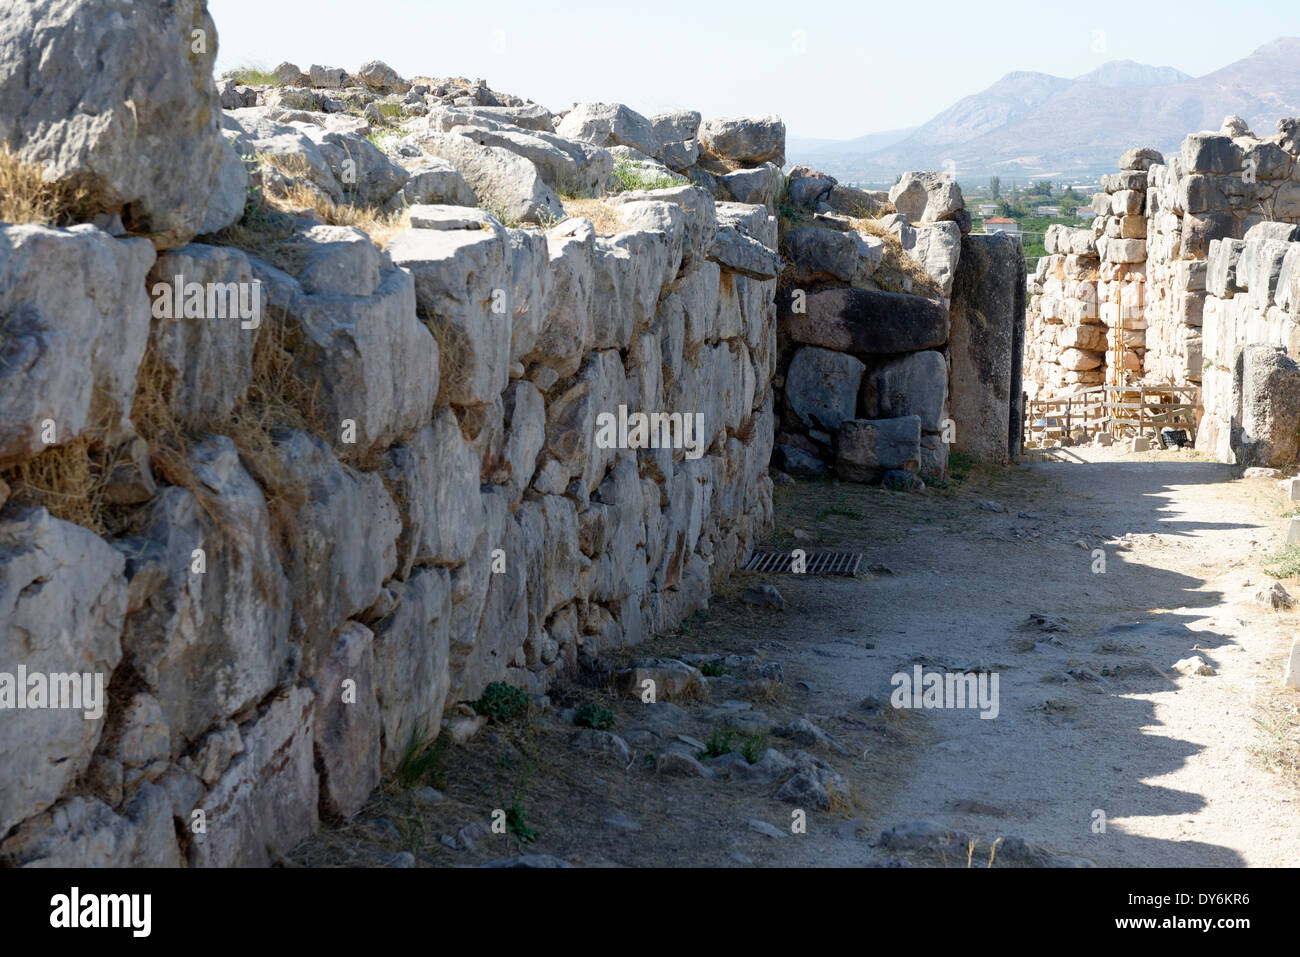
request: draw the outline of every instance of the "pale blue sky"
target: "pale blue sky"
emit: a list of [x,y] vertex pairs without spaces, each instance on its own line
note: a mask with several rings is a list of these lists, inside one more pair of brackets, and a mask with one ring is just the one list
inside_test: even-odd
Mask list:
[[1082,4],[1019,0],[939,0],[880,3],[744,0],[727,3],[581,2],[558,7],[522,0],[441,3],[417,0],[208,0],[220,37],[219,70],[239,65],[273,66],[286,59],[305,69],[313,62],[355,70],[365,59],[383,59],[404,75],[484,77],[493,88],[527,97],[555,110],[581,100],[618,101],[646,113],[673,108],[698,109],[707,116],[776,111],[795,135],[844,139],[871,132],[918,125],[962,96],[976,92],[1013,69],[1076,76],[1115,58],[1176,67],[1196,77],[1214,71],[1279,36],[1300,36],[1300,4],[1295,0],[1184,0],[1154,4],[1109,0]]

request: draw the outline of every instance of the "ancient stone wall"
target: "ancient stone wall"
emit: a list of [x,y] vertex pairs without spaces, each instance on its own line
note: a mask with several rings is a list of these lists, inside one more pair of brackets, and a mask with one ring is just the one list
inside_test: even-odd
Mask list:
[[[994,356],[998,345],[963,340],[963,386],[979,393],[976,352],[988,345],[988,359],[1006,373],[1006,380],[984,395],[985,404],[965,402],[960,416],[951,412],[958,359],[950,350],[954,289],[970,225],[959,186],[941,173],[905,173],[889,194],[853,196],[825,175],[800,168],[791,172],[788,194],[791,220],[781,239],[787,264],[778,290],[779,336],[776,467],[798,476],[815,477],[831,473],[851,481],[883,482],[896,489],[919,488],[924,480],[943,480],[951,447],[965,435],[970,455],[979,460],[1006,461],[1009,403],[1019,395],[1019,380],[1011,390],[1011,337],[999,341],[1006,354]],[[1023,316],[1024,260],[1018,256],[1010,274],[1004,257],[980,259],[979,280],[968,281],[968,299],[980,300],[973,308],[998,308],[981,297],[985,286],[1007,300],[1008,332],[1018,295]],[[994,416],[1000,443],[980,442],[988,414]]]
[[1220,460],[1250,466],[1295,468],[1300,447],[1300,370],[1295,361],[1300,342],[1300,228],[1284,223],[1262,222],[1247,230],[1244,239],[1215,239],[1210,242],[1205,272],[1203,413],[1197,437],[1197,448]]
[[[412,95],[411,124],[381,150],[364,138],[370,115],[304,112],[286,90],[225,86],[238,101],[222,116],[208,56],[192,64],[193,39],[148,25],[189,19],[136,8],[143,22],[107,21],[74,2],[67,31],[42,31],[19,9],[0,16],[0,33],[34,65],[7,94],[59,110],[49,90],[76,79],[61,38],[105,31],[122,44],[148,43],[150,54],[113,58],[117,70],[156,69],[166,104],[138,104],[140,143],[166,142],[190,189],[181,207],[165,194],[167,177],[138,177],[129,152],[106,121],[48,169],[89,185],[88,221],[74,225],[0,224],[0,312],[5,360],[0,379],[0,697],[7,710],[0,725],[0,861],[11,864],[263,864],[329,818],[351,815],[403,756],[437,736],[443,717],[499,679],[534,693],[605,650],[634,644],[696,611],[771,522],[776,246],[772,171],[784,150],[784,128],[775,117],[710,121],[685,112],[651,122],[620,105],[589,104],[558,119],[538,108],[499,103],[478,121],[455,90],[422,92],[374,63],[358,72],[397,105]],[[598,231],[586,217],[553,215],[561,193],[602,194],[618,147],[644,133],[627,155],[657,177],[662,155],[706,184],[622,191],[601,210],[616,227]],[[410,222],[382,246],[356,226],[326,224],[308,203],[395,204]],[[51,707],[27,677],[86,675],[84,707]],[[0,130],[25,163],[49,163],[52,127]],[[301,214],[244,213],[251,165],[255,190],[304,197]]]
[[1051,397],[1108,382],[1107,369],[1119,366],[1128,373],[1141,374],[1146,353],[1146,322],[1142,311],[1147,275],[1147,233],[1146,198],[1150,166],[1164,158],[1150,150],[1132,150],[1121,159],[1121,172],[1103,177],[1104,192],[1094,196],[1094,219],[1091,229],[1051,226],[1045,236],[1046,257],[1041,257],[1028,286],[1032,294],[1026,355],[1026,379],[1038,394]]
[[[1064,394],[1102,381],[1121,381],[1115,366],[1122,366],[1123,381],[1205,386],[1206,395],[1217,389],[1221,397],[1204,401],[1222,423],[1230,420],[1221,379],[1210,385],[1207,377],[1223,375],[1233,356],[1213,357],[1206,346],[1213,333],[1220,349],[1230,339],[1243,345],[1268,342],[1271,336],[1238,328],[1212,333],[1207,324],[1222,321],[1222,311],[1212,320],[1207,311],[1207,274],[1211,245],[1217,241],[1240,241],[1257,222],[1300,222],[1300,181],[1296,161],[1300,151],[1295,119],[1280,120],[1277,134],[1266,139],[1255,136],[1238,117],[1228,117],[1220,131],[1191,134],[1169,161],[1151,149],[1132,150],[1121,160],[1121,172],[1105,177],[1106,193],[1095,197],[1091,244],[1088,230],[1055,229],[1047,235],[1048,253],[1031,278],[1030,333],[1026,348],[1026,379],[1035,393],[1045,396]],[[1208,448],[1228,449],[1215,423],[1209,423]]]
[[[129,831],[163,862],[177,859],[171,819],[206,807],[211,843],[188,846],[193,863],[249,863],[301,836],[315,822],[318,784],[323,806],[351,814],[413,739],[435,735],[443,712],[500,679],[540,694],[553,676],[606,648],[632,644],[707,604],[711,581],[735,566],[770,520],[771,394],[775,342],[774,281],[739,273],[711,258],[725,233],[771,248],[775,230],[764,208],[717,204],[699,187],[625,197],[626,217],[657,225],[598,238],[584,219],[543,231],[506,228],[489,216],[436,215],[379,251],[357,230],[316,225],[301,233],[306,265],[295,277],[239,250],[194,243],[155,256],[148,243],[87,228],[0,227],[4,310],[38,348],[6,395],[5,445],[20,459],[40,450],[39,424],[49,421],[63,443],[91,434],[59,384],[108,380],[127,396],[142,387],[141,343],[121,351],[122,330],[140,329],[165,376],[168,414],[190,428],[177,470],[198,481],[170,486],[129,470],[109,493],[138,502],[125,533],[107,537],[14,502],[0,515],[6,663],[57,672],[80,668],[102,673],[112,699],[103,722],[68,721],[52,710],[7,718],[0,748],[6,760],[32,765],[0,787],[0,833],[20,825],[3,850],[10,859],[75,860],[105,826]],[[314,391],[320,428],[280,429],[255,462],[224,432],[257,381],[267,337],[211,314],[152,319],[146,289],[170,298],[172,283],[236,283],[258,279],[267,301],[262,334],[290,341],[290,373]],[[75,793],[99,823],[64,827],[58,807]],[[666,430],[639,421],[649,413],[675,416]],[[65,346],[59,329],[76,328],[87,338]],[[148,804],[147,820],[130,817],[140,800]],[[345,681],[359,706],[340,704]]]

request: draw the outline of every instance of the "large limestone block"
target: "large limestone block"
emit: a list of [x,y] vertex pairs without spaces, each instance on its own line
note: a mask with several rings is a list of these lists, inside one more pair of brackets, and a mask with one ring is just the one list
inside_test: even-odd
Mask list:
[[0,468],[44,452],[47,426],[53,425],[54,444],[62,444],[87,431],[113,442],[130,435],[129,413],[136,388],[137,370],[149,337],[150,313],[145,276],[155,256],[148,243],[139,239],[116,240],[91,225],[64,230],[35,226],[0,226],[0,316],[4,316],[4,335],[0,342]]
[[482,146],[501,148],[524,158],[533,164],[546,185],[563,195],[589,197],[599,197],[604,191],[614,167],[614,157],[608,150],[581,140],[569,139],[551,132],[527,131],[507,128],[485,129],[479,126],[454,127],[455,132],[472,140]]
[[1267,346],[1248,346],[1244,351],[1242,365],[1241,450],[1237,458],[1238,464],[1289,469],[1295,467],[1300,456],[1300,368],[1284,349]]
[[1059,364],[1064,368],[1071,371],[1080,372],[1099,368],[1105,364],[1105,355],[1101,352],[1094,352],[1071,348],[1061,350],[1058,359]]
[[417,317],[416,295],[411,273],[403,269],[384,268],[372,296],[296,294],[288,303],[287,320],[300,337],[294,352],[295,374],[317,393],[320,413],[336,448],[382,448],[414,433],[430,416],[439,387],[439,349],[434,337]]
[[727,270],[760,280],[775,278],[781,272],[782,260],[776,251],[739,224],[724,224],[720,223],[707,253],[708,257]]
[[331,130],[309,123],[296,122],[291,124],[301,130],[317,147],[342,191],[344,201],[359,206],[382,206],[406,185],[409,175],[404,168],[391,160],[377,147],[363,136],[337,130]]
[[526,380],[516,380],[511,383],[504,396],[503,410],[506,433],[502,456],[509,473],[508,482],[512,504],[517,504],[531,481],[536,470],[538,455],[545,442],[546,411],[543,396],[535,384]]
[[836,183],[824,196],[822,200],[833,211],[855,217],[878,217],[895,211],[888,199],[888,191],[876,190],[864,190]]
[[405,80],[391,67],[382,61],[378,60],[371,60],[362,64],[358,69],[356,75],[366,87],[374,91],[403,93],[410,89],[410,83]]
[[289,587],[276,552],[264,493],[242,464],[233,443],[226,437],[212,437],[193,447],[187,462],[202,485],[200,495],[178,487],[166,487],[132,527],[132,536],[120,542],[130,581],[130,604],[121,641],[126,659],[163,707],[176,755],[216,722],[261,700],[278,682],[288,656],[291,603]]
[[950,296],[960,254],[962,235],[960,227],[956,222],[944,221],[913,227],[899,217],[892,217],[891,230],[897,237],[910,258],[922,268],[938,287],[941,295],[945,298]]
[[473,191],[458,170],[447,161],[437,157],[426,157],[407,169],[408,178],[400,190],[389,199],[386,208],[390,210],[397,210],[404,207],[425,204],[442,204],[471,207],[477,206],[478,201]]
[[604,147],[628,146],[652,157],[658,152],[659,143],[654,124],[648,119],[625,105],[616,103],[579,103],[566,114],[555,131],[562,137],[583,141]]
[[298,686],[273,699],[264,713],[239,728],[244,750],[202,799],[208,832],[192,841],[187,852],[190,867],[267,867],[272,861],[272,851],[283,853],[317,829],[319,779],[314,764],[315,703],[312,691]]
[[378,473],[361,473],[339,462],[324,442],[302,431],[290,431],[277,438],[275,452],[281,466],[279,495],[294,504],[293,520],[285,530],[286,570],[295,599],[296,639],[303,650],[304,668],[310,674],[327,651],[332,634],[345,620],[372,606],[397,564],[397,539],[403,528],[399,513]]
[[621,455],[615,465],[592,494],[592,500],[586,511],[579,515],[579,544],[584,553],[592,557],[594,563],[587,590],[590,601],[614,601],[635,593],[637,586],[644,581],[644,560],[640,568],[631,560],[646,543],[644,498],[634,455]]
[[381,747],[380,718],[375,689],[375,672],[371,630],[356,622],[346,622],[334,636],[334,642],[316,677],[318,691],[314,721],[314,745],[320,779],[321,810],[332,818],[347,818],[356,813],[379,783]]
[[512,317],[510,361],[520,361],[534,350],[549,315],[549,298],[552,286],[549,245],[546,236],[537,230],[506,229],[506,237],[511,266],[509,272],[511,280],[508,304]]
[[1107,335],[1105,327],[1094,325],[1079,325],[1062,327],[1056,343],[1060,348],[1100,352],[1106,351]]
[[241,219],[245,211],[249,197],[250,177],[244,161],[230,142],[223,138],[220,161],[206,211],[197,231],[200,236],[217,232]]
[[45,178],[85,189],[93,211],[120,212],[128,231],[149,237],[157,248],[173,248],[188,243],[204,223],[226,148],[220,134],[221,110],[213,75],[217,46],[216,30],[203,0],[146,0],[126,5],[100,0],[53,0],[49,2],[7,4],[0,8],[0,49],[7,51],[0,65],[0,141],[14,149],[21,160],[42,168]]
[[786,126],[780,117],[774,114],[757,114],[749,116],[725,118],[708,118],[703,120],[698,131],[698,139],[705,150],[718,157],[729,159],[746,166],[756,166],[770,161],[780,167],[785,161]]
[[553,114],[540,104],[529,103],[517,106],[496,106],[490,105],[457,107],[458,110],[475,119],[484,119],[498,123],[512,125],[526,130],[550,133],[554,131],[555,127]]
[[701,263],[681,280],[660,304],[659,319],[666,324],[672,324],[680,313],[684,347],[690,350],[702,343],[717,338],[725,338],[719,325],[722,310],[721,299],[724,291],[721,268],[717,263],[705,261]]
[[1124,153],[1119,162],[1119,169],[1126,171],[1146,171],[1155,165],[1164,164],[1165,160],[1163,154],[1153,148],[1144,147],[1131,149]]
[[1286,241],[1265,239],[1246,242],[1242,251],[1237,271],[1238,282],[1248,291],[1250,307],[1264,312],[1273,302],[1284,260],[1291,246]]
[[898,212],[913,224],[924,224],[957,219],[965,207],[964,200],[960,187],[951,175],[935,172],[905,172],[897,183],[889,190],[889,200]]
[[492,402],[505,389],[509,376],[513,318],[509,302],[512,263],[504,228],[472,230],[446,230],[412,229],[394,238],[386,248],[394,263],[414,276],[415,301],[420,317],[429,325],[438,341],[440,361],[439,403],[478,405]]
[[938,432],[942,430],[947,408],[949,365],[943,354],[936,351],[921,351],[890,363],[872,375],[864,392],[869,394],[868,410],[874,418],[897,418],[912,415],[920,416],[924,432]]
[[310,85],[315,88],[339,89],[343,87],[348,74],[344,68],[322,66],[318,64],[311,64],[307,72]]
[[1219,133],[1201,132],[1188,135],[1180,148],[1183,174],[1208,173],[1235,173],[1241,169],[1243,152],[1230,136]]
[[793,269],[791,279],[795,282],[810,282],[827,279],[850,283],[861,276],[864,270],[864,261],[853,233],[815,227],[801,227],[789,231],[784,238],[784,252]]
[[754,168],[738,169],[718,176],[717,179],[725,192],[736,202],[765,206],[770,212],[775,212],[775,201],[780,195],[785,182],[784,176],[779,166],[769,162]]
[[1238,282],[1238,270],[1241,256],[1246,244],[1242,239],[1213,239],[1209,245],[1206,287],[1211,295],[1222,299],[1231,297],[1246,288]]
[[449,678],[449,645],[452,608],[450,574],[445,568],[427,567],[415,570],[406,582],[391,582],[391,611],[373,626],[374,683],[382,725],[382,768],[391,775],[411,747],[426,743],[438,733],[440,718],[447,698]]
[[442,133],[428,132],[415,134],[407,138],[428,154],[446,160],[458,170],[480,201],[499,213],[507,223],[523,222],[540,223],[563,216],[563,204],[553,189],[547,185],[537,167],[527,158],[500,146],[481,145],[472,138],[457,132]]
[[[109,681],[122,656],[121,631],[128,600],[123,558],[109,545],[86,529],[52,517],[45,509],[11,510],[0,521],[0,672],[0,701],[3,705],[0,733],[0,834],[18,822],[47,809],[86,768],[104,725]],[[97,701],[80,700],[81,707],[48,708],[56,699],[73,705],[53,688],[40,709],[15,710],[20,695],[24,704],[35,703],[28,695],[33,685],[16,686],[19,666],[30,676],[77,675],[78,698],[99,696]],[[73,686],[58,682],[68,692]]]
[[921,452],[921,421],[919,416],[906,416],[897,418],[876,420],[850,419],[844,421],[835,439],[835,470],[843,478],[853,481],[871,482],[879,480],[887,470],[906,470],[916,472],[919,468]]
[[486,579],[486,592],[480,617],[466,621],[464,627],[456,627],[454,613],[450,647],[449,698],[456,701],[477,699],[490,682],[502,679],[516,650],[522,646],[528,629],[527,579],[528,569],[523,533],[510,511],[508,493],[500,486],[487,486],[481,497],[486,518],[481,535],[469,560],[472,570]]
[[792,359],[786,376],[785,395],[790,407],[807,427],[834,431],[840,427],[842,421],[855,418],[858,392],[865,366],[858,359],[846,354],[808,346],[798,351]]
[[431,564],[448,566],[461,563],[468,558],[481,531],[483,516],[479,495],[480,464],[471,442],[464,437],[454,411],[445,408],[407,444],[390,449],[388,476],[395,486],[399,505],[403,512],[403,531],[398,543],[398,574],[404,578],[413,566]]
[[[653,318],[665,280],[672,264],[672,248],[668,234],[663,232],[631,231],[608,237],[596,237],[593,255],[592,323],[595,349],[627,349],[634,331],[647,325]],[[678,236],[679,258],[681,235],[679,231]]]
[[73,796],[40,815],[25,821],[9,839],[0,844],[0,865],[40,868],[175,868],[181,865],[171,803],[163,787],[145,782],[126,801],[120,815],[98,799]]
[[702,115],[696,111],[680,110],[652,115],[649,119],[659,149],[653,155],[671,169],[679,172],[693,166],[698,159],[700,150],[697,137]]
[[806,312],[794,313],[788,296],[778,303],[781,329],[792,341],[857,354],[898,354],[942,347],[949,339],[949,313],[943,301],[916,296],[852,288],[839,288],[810,293],[806,298]]
[[262,290],[247,256],[235,248],[192,244],[160,254],[148,277],[153,317],[150,333],[153,354],[171,384],[166,394],[173,414],[181,422],[196,428],[215,425],[225,419],[244,396],[252,377],[253,352],[263,313]]
[[1278,308],[1293,316],[1300,312],[1300,242],[1289,243],[1280,269],[1273,298]]
[[978,461],[1002,463],[1019,453],[1025,330],[1026,285],[1023,252],[1017,236],[975,234],[964,237],[952,302],[952,336],[949,346],[951,373],[949,401],[951,415],[956,426],[954,448]]
[[717,213],[715,200],[709,192],[697,186],[682,186],[650,191],[642,190],[624,192],[609,201],[618,206],[645,201],[652,201],[675,204],[684,214],[685,235],[680,265],[683,271],[702,262],[712,244],[717,227]]
[[619,206],[626,230],[658,232],[663,235],[666,245],[661,283],[661,288],[672,282],[681,268],[686,237],[686,214],[679,205],[657,199],[646,199],[631,201],[624,200]]
[[566,377],[576,372],[593,343],[595,334],[592,322],[592,299],[595,283],[593,260],[595,252],[595,236],[590,221],[583,219],[573,219],[552,228],[546,236],[552,282],[543,319],[531,350],[521,358],[524,362],[541,364],[553,368],[558,375]]
[[569,479],[580,477],[588,490],[594,489],[616,456],[618,450],[605,444],[605,435],[597,429],[602,416],[618,417],[620,407],[628,401],[626,374],[620,355],[616,350],[601,350],[591,354],[571,386],[547,405],[546,439],[542,454],[558,465],[566,485]]
[[291,170],[294,179],[311,185],[324,197],[335,203],[343,202],[343,189],[322,152],[302,128],[278,122],[266,108],[252,107],[227,111],[222,118],[223,134],[228,136],[235,151],[246,162],[272,166],[279,170]]
[[577,512],[571,499],[555,495],[542,495],[523,503],[517,514],[525,548],[530,632],[535,632],[556,609],[572,600],[578,594],[580,574],[588,561],[582,553],[579,544]]
[[778,243],[778,226],[776,217],[760,206],[731,202],[716,202],[714,208],[718,228],[730,226],[753,238],[769,249],[775,251]]

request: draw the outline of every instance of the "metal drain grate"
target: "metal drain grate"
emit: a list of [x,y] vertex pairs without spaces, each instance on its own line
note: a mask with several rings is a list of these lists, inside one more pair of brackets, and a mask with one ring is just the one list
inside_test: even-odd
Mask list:
[[[862,553],[813,551],[807,553],[805,574],[816,575],[829,575],[856,576],[862,561]],[[793,559],[789,551],[771,552],[760,552],[756,551],[744,566],[743,571],[771,572],[775,573],[790,572]]]

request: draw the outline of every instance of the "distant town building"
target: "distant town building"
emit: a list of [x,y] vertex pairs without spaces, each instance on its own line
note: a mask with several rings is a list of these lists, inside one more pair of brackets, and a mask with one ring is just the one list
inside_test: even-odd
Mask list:
[[1061,216],[1061,207],[1056,205],[1041,205],[1037,207],[1037,215],[1042,216]]
[[979,210],[980,216],[985,219],[996,216],[1000,208],[999,204],[993,203],[988,204],[979,204]]
[[983,222],[985,232],[990,233],[1006,233],[1018,235],[1022,232],[1019,223],[1013,219],[1004,217],[985,218]]

